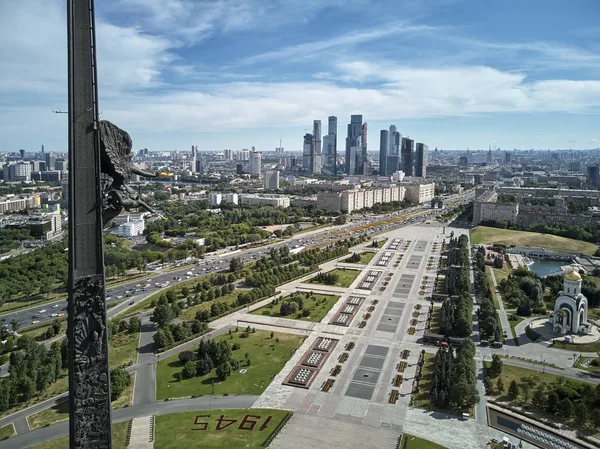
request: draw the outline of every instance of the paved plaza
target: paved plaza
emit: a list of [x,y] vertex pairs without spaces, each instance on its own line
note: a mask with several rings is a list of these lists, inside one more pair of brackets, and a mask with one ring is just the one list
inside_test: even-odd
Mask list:
[[[482,447],[490,438],[488,432],[479,432],[477,421],[461,422],[457,418],[444,415],[444,419],[429,418],[421,421],[427,425],[418,425],[423,411],[409,409],[410,394],[420,350],[424,348],[418,341],[423,334],[431,292],[443,239],[449,239],[450,228],[423,225],[406,227],[383,234],[387,241],[349,288],[314,286],[300,283],[296,289],[333,292],[342,296],[322,321],[311,326],[303,326],[307,336],[305,342],[253,407],[273,407],[292,410],[297,413],[276,439],[272,447],[298,447],[325,448],[336,444],[334,428],[343,427],[344,443],[360,441],[368,434],[372,443],[361,447],[393,447],[399,435],[405,431],[436,441],[449,447]],[[281,384],[302,360],[318,338],[332,336],[340,340],[308,389]],[[329,324],[348,307],[348,298],[364,298],[348,326]],[[403,351],[409,349],[410,353],[404,361],[409,365],[402,374],[397,371]],[[397,403],[390,403],[391,390],[398,390]],[[397,387],[392,384],[399,373],[404,377],[402,383]],[[440,439],[434,436],[431,426],[439,430]],[[448,441],[443,429],[456,438]],[[328,438],[320,431],[326,424]],[[456,236],[467,231],[452,229]],[[456,446],[448,443],[460,440],[464,443]],[[271,321],[274,325],[281,325],[282,319]],[[427,269],[429,256],[433,257],[430,269]],[[265,326],[269,321],[269,317],[263,317]],[[464,444],[466,439],[472,441],[472,445]],[[320,424],[307,425],[311,420]],[[373,284],[365,288],[365,281]],[[414,335],[407,332],[414,327]],[[454,430],[458,425],[460,432]]]

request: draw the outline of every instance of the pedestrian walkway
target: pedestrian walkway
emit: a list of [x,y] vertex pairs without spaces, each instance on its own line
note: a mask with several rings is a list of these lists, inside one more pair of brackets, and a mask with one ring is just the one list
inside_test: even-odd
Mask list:
[[131,431],[131,435],[129,443],[127,447],[133,449],[146,449],[154,447],[153,440],[154,440],[153,423],[153,416],[143,416],[145,417],[134,418],[132,422]]
[[501,296],[497,289],[497,284],[493,268],[487,267],[490,271],[492,280],[499,306],[500,310],[498,311],[503,331],[507,337],[504,343],[514,346],[518,345],[514,340],[511,329]]

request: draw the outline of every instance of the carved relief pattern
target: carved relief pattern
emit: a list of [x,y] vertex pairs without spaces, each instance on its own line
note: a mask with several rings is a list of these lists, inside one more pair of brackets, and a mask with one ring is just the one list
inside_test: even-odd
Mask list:
[[74,396],[75,421],[74,425],[75,437],[78,447],[98,449],[109,449],[111,445],[110,398],[106,319],[104,295],[103,275],[81,277],[76,280],[73,292],[74,312],[72,325],[74,344],[74,357],[72,366],[75,387]]

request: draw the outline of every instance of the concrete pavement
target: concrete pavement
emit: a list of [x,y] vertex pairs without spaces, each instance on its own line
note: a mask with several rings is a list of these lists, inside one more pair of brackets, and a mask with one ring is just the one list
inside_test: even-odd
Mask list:
[[506,336],[505,343],[514,346],[518,346],[515,342],[505,308],[504,307],[501,295],[498,290],[494,270],[490,267],[486,267],[490,272],[499,306],[498,314],[499,314],[502,329]]
[[150,321],[150,316],[147,314],[142,317],[142,321],[138,351],[137,367],[134,385],[133,405],[149,404],[155,402],[156,376],[156,356],[154,352],[154,344],[153,337],[156,332],[156,325]]

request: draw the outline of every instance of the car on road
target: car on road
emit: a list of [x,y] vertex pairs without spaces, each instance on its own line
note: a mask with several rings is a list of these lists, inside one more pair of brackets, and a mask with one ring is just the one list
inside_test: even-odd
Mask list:
[[56,304],[51,307],[55,308],[58,308],[59,306],[59,304]]
[[33,323],[31,324],[37,324],[41,321],[37,320],[35,320],[31,322]]
[[39,318],[39,315],[35,314],[33,315],[32,316],[33,319]]
[[42,313],[44,313],[48,310],[44,309],[42,309],[38,312],[41,314]]
[[59,317],[63,317],[66,315],[63,313],[59,313],[58,315]]
[[117,299],[123,299],[123,297],[124,296],[121,295],[117,296]]
[[58,317],[58,314],[57,313],[53,313],[52,312],[51,317]]
[[127,304],[130,305],[132,305],[136,302],[132,301],[131,301]]

